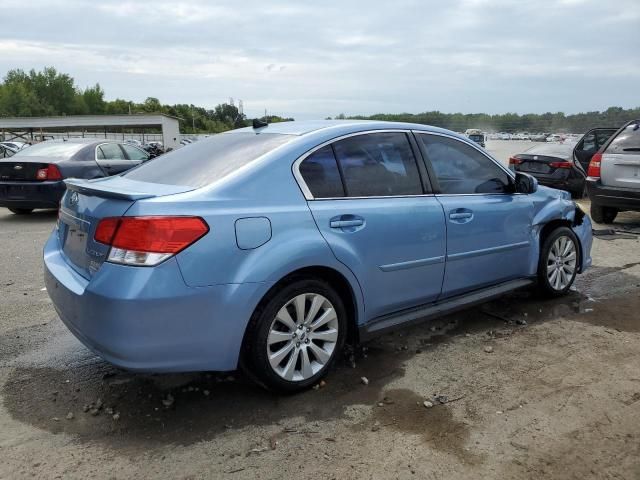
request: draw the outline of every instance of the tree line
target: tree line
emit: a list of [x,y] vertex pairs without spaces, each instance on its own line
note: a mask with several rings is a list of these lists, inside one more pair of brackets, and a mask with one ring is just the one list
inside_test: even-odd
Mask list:
[[[9,70],[0,85],[0,117],[25,116],[52,116],[65,115],[162,113],[179,118],[180,130],[184,134],[199,133],[215,133],[246,126],[250,123],[244,114],[240,112],[237,106],[227,103],[223,103],[209,109],[189,104],[178,104],[170,105],[162,104],[157,98],[148,97],[142,104],[122,99],[105,100],[105,92],[99,84],[82,89],[76,85],[74,80],[70,75],[58,72],[54,67],[46,67],[40,72],[33,70],[26,72],[20,69]],[[271,123],[293,119],[270,115],[267,120]]]
[[[81,89],[70,75],[58,72],[54,67],[46,67],[40,72],[33,70],[26,72],[20,69],[9,70],[0,85],[0,116],[40,116],[102,114],[162,113],[179,118],[181,132],[186,134],[197,133],[216,133],[248,125],[249,121],[234,104],[223,103],[209,109],[191,104],[163,105],[157,98],[148,97],[142,104],[122,99],[105,100],[105,92],[99,84]],[[479,128],[486,131],[507,132],[555,132],[582,133],[595,126],[619,126],[630,120],[640,118],[640,107],[629,109],[611,107],[602,112],[598,111],[566,115],[562,112],[538,114],[525,114],[509,113],[492,115],[481,113],[466,114],[431,111],[420,113],[381,113],[369,116],[339,114],[336,119],[362,119],[395,121],[427,124],[461,132],[469,128]],[[265,119],[271,123],[294,119],[271,115]]]
[[525,114],[509,113],[492,115],[480,113],[469,114],[457,113],[444,113],[437,111],[431,111],[414,114],[410,113],[388,114],[382,113],[369,116],[358,115],[354,116],[337,115],[335,119],[359,119],[404,122],[424,124],[440,127],[459,132],[472,128],[478,128],[488,132],[505,132],[509,133],[522,132],[537,133],[548,132],[583,133],[591,128],[600,126],[607,127],[619,127],[628,121],[640,118],[640,107],[625,109],[618,107],[611,107],[602,112],[596,111],[566,115],[562,112],[538,114]]

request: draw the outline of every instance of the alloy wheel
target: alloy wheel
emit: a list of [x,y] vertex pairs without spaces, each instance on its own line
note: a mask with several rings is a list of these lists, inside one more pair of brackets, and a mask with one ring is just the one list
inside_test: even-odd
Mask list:
[[564,235],[557,238],[550,249],[547,260],[547,277],[549,284],[554,290],[559,291],[563,290],[569,286],[573,280],[576,269],[577,259],[577,253],[575,244],[573,240],[567,236]]
[[269,362],[274,372],[282,378],[288,381],[302,381],[312,377],[324,368],[331,358],[337,344],[339,324],[336,312],[330,301],[322,295],[314,293],[303,293],[291,299],[279,310],[270,327],[267,342],[267,353]]

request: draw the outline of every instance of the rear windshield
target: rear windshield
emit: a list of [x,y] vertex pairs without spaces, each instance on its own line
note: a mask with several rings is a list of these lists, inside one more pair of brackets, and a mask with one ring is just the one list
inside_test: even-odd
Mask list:
[[186,146],[158,157],[123,175],[132,180],[154,183],[176,185],[200,188],[224,177],[295,137],[288,135],[261,133],[234,133],[232,134],[219,134]]
[[625,154],[636,154],[640,153],[640,121],[629,125],[620,132],[617,137],[613,139],[613,140],[606,149],[606,153]]
[[523,153],[530,155],[534,155],[549,156],[561,158],[567,158],[572,155],[573,145],[554,145],[556,144],[549,145],[544,145],[537,145],[530,148]]
[[59,142],[49,142],[45,141],[25,148],[19,151],[14,155],[17,157],[43,156],[50,157],[58,157],[69,158],[87,145],[83,143]]

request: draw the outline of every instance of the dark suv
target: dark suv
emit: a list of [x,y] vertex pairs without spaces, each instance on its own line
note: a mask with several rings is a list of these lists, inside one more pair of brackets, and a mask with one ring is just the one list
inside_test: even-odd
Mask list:
[[597,223],[612,223],[619,211],[631,210],[640,211],[640,120],[635,120],[626,124],[613,135],[592,158],[588,166],[587,179],[587,190],[591,203],[591,216]]

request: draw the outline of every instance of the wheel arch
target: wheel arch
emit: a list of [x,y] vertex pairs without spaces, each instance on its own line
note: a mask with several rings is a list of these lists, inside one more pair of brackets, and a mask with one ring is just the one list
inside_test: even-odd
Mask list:
[[278,290],[295,281],[304,278],[314,278],[326,281],[334,288],[342,300],[348,315],[347,322],[348,327],[346,343],[356,344],[359,340],[358,327],[358,322],[361,315],[362,301],[359,295],[359,285],[354,285],[352,281],[342,272],[332,267],[321,265],[311,265],[298,268],[291,271],[284,275],[277,281],[266,291],[257,304],[245,329],[242,342],[242,350],[244,351],[246,343],[247,334],[251,329],[253,323],[257,317],[256,313],[260,311],[266,303]]
[[542,247],[547,237],[559,227],[567,227],[576,235],[578,251],[578,272],[582,272],[583,258],[583,246],[579,235],[574,230],[575,222],[567,219],[562,218],[560,219],[553,219],[543,225],[539,233],[538,252],[538,256],[539,258],[542,252]]

